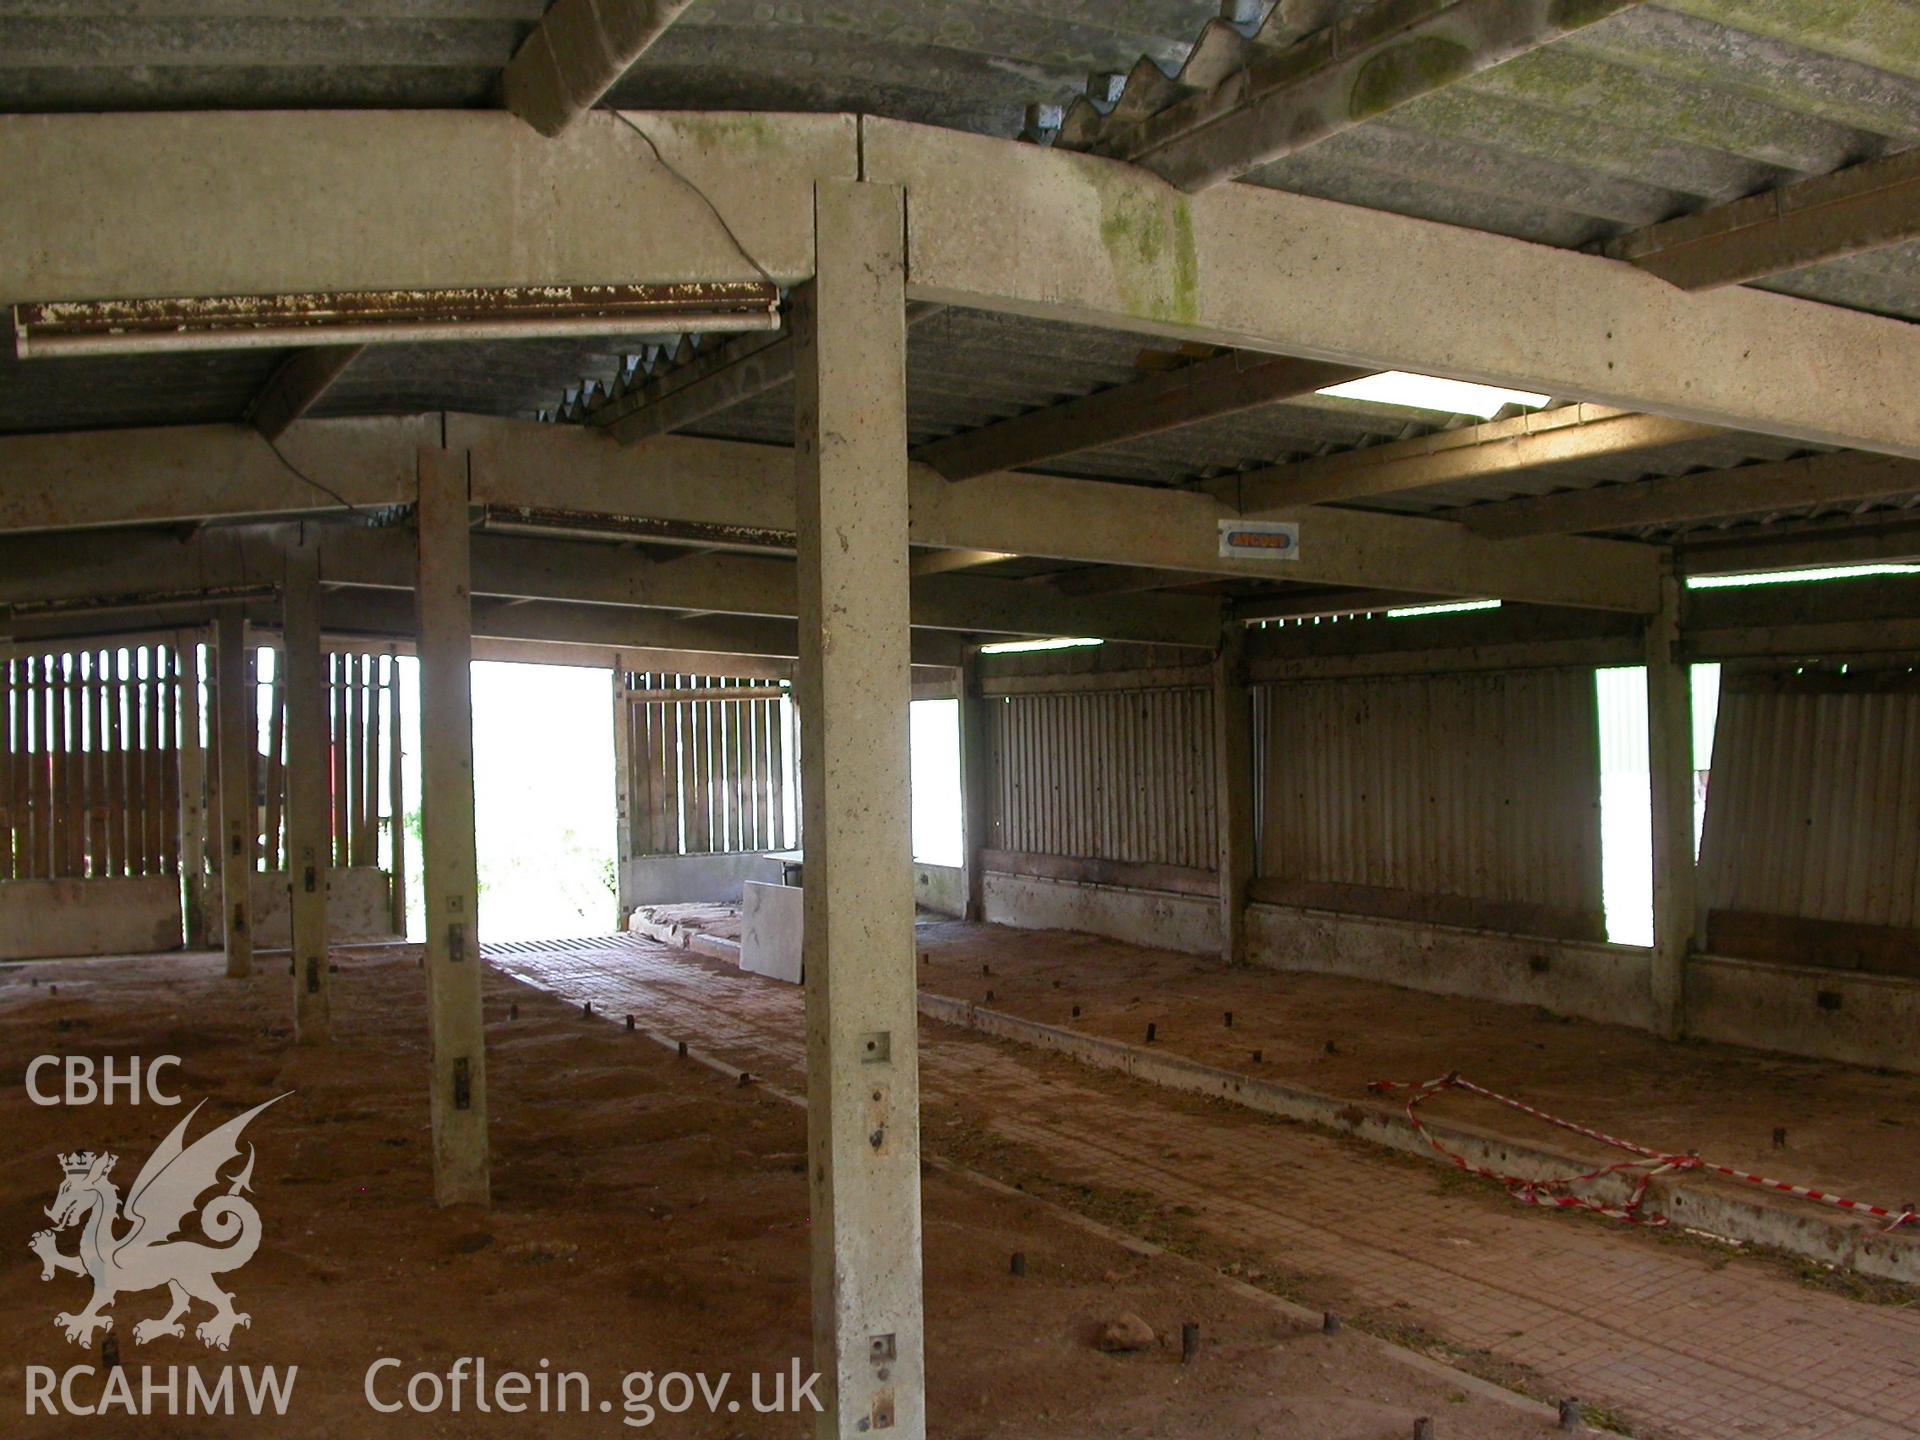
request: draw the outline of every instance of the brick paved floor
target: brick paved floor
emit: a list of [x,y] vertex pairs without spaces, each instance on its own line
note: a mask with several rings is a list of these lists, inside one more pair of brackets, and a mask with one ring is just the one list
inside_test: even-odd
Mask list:
[[[1757,1264],[1623,1230],[1520,1210],[1500,1196],[1443,1182],[1431,1171],[1317,1132],[1194,1102],[930,1022],[921,1025],[927,1149],[939,1154],[943,1124],[964,1121],[1041,1158],[1050,1177],[1115,1196],[1142,1194],[1268,1271],[1299,1276],[1314,1301],[1383,1317],[1538,1374],[1552,1389],[1606,1406],[1645,1434],[1704,1440],[1913,1440],[1920,1435],[1920,1310],[1862,1304],[1801,1286]],[[487,946],[487,957],[509,973],[572,1001],[590,1000],[616,1024],[624,1016],[791,1086],[802,1079],[802,992],[626,935],[611,940]]]

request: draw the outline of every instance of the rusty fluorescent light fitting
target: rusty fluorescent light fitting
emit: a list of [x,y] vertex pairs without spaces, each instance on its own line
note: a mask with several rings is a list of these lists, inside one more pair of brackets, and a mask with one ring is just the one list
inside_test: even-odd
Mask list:
[[20,359],[310,346],[587,337],[693,332],[770,331],[779,328],[778,288],[768,281],[625,285],[588,285],[326,292],[262,296],[26,303],[13,306],[16,353]]

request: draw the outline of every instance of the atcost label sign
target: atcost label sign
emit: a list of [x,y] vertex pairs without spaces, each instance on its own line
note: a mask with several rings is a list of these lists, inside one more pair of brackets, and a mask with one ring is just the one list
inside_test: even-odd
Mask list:
[[1219,524],[1219,555],[1223,558],[1257,558],[1271,560],[1293,560],[1299,557],[1299,525],[1295,522],[1281,522],[1221,520]]

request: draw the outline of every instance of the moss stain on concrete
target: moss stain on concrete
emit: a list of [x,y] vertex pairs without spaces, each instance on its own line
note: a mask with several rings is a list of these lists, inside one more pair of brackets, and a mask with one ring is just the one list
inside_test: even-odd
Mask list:
[[1595,23],[1627,7],[1628,0],[1553,0],[1548,11],[1549,22],[1554,25],[1570,29]]
[[668,123],[690,142],[705,150],[729,151],[741,154],[763,154],[780,148],[781,139],[778,129],[766,116],[745,113],[709,116],[677,114],[667,117]]
[[1663,8],[1797,45],[1819,53],[1841,57],[1920,79],[1920,9],[1907,0],[1663,0]]
[[1439,88],[1471,72],[1474,53],[1464,44],[1436,36],[1421,36],[1388,49],[1366,63],[1356,75],[1349,94],[1348,111],[1350,120],[1359,121],[1374,117],[1420,95]]
[[1198,316],[1198,263],[1189,198],[1169,190],[1161,194],[1144,188],[1137,178],[1117,176],[1099,182],[1100,232],[1123,302],[1130,313],[1170,323],[1193,324]]

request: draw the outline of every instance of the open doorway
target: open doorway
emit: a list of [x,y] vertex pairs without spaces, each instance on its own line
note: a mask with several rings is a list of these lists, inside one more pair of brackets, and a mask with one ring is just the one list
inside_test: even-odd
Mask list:
[[[1648,749],[1646,668],[1622,667],[1596,670],[1601,789],[1603,894],[1608,940],[1618,944],[1651,945],[1653,935],[1651,781]],[[1706,796],[1718,710],[1721,666],[1709,663],[1691,666],[1694,787],[1694,852],[1698,855],[1705,814]]]
[[478,661],[472,665],[474,772],[481,933],[489,940],[545,939],[607,934],[616,928],[614,770],[609,669]]
[[963,864],[964,848],[959,753],[959,703],[956,699],[915,700],[910,707],[910,766],[913,860],[926,864],[957,866]]

